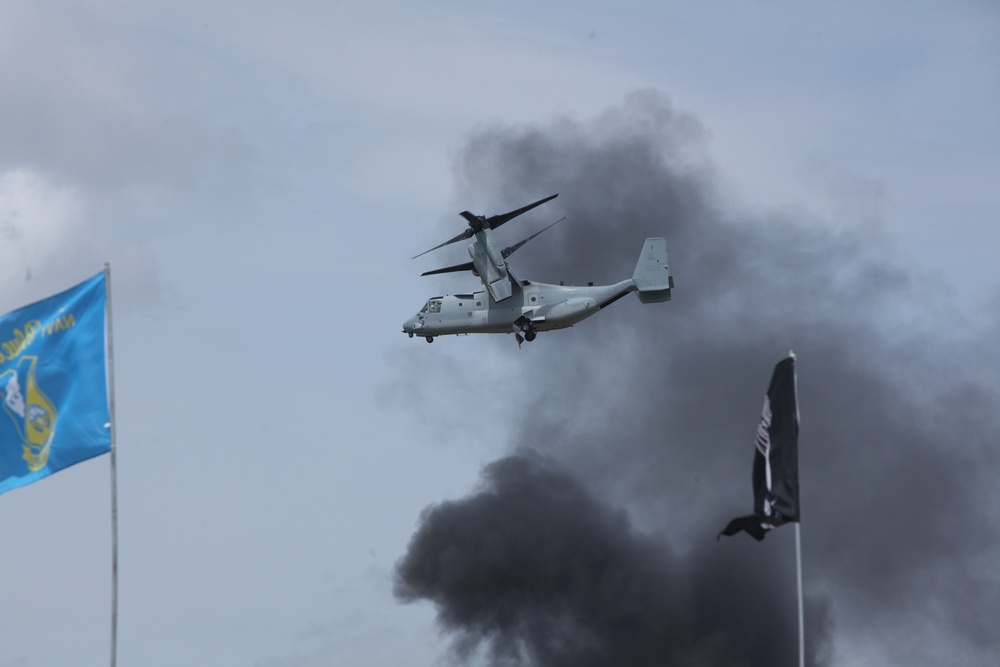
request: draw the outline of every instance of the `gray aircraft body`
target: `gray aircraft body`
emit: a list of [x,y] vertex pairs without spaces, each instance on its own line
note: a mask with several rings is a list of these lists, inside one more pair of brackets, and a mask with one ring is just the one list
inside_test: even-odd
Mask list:
[[421,310],[403,324],[403,332],[432,342],[436,336],[481,333],[514,333],[519,344],[524,340],[533,341],[538,332],[569,327],[593,315],[631,292],[636,292],[643,304],[670,301],[673,281],[669,268],[666,241],[662,238],[647,238],[644,242],[632,277],[610,285],[571,286],[546,284],[517,278],[507,262],[507,257],[527,242],[556,223],[499,252],[493,247],[491,231],[514,217],[552,199],[556,194],[515,211],[487,218],[466,212],[461,214],[469,223],[470,229],[431,250],[465,239],[476,238],[468,247],[471,262],[427,272],[422,275],[469,270],[480,278],[484,289],[470,293],[437,296],[429,299]]

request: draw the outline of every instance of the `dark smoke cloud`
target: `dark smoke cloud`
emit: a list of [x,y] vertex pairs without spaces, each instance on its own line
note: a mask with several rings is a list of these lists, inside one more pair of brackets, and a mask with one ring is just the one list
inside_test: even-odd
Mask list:
[[485,640],[496,663],[583,667],[606,665],[743,665],[792,663],[797,657],[795,642],[775,642],[795,625],[794,597],[773,594],[783,589],[777,573],[760,559],[726,559],[724,550],[714,550],[705,558],[677,558],[663,541],[636,532],[625,515],[591,496],[575,479],[532,452],[521,452],[486,467],[483,488],[471,497],[430,508],[398,569],[397,596],[404,600],[429,599],[437,604],[443,627],[458,634],[458,652],[465,657]]
[[[963,320],[938,302],[925,274],[892,265],[876,218],[845,226],[783,214],[749,215],[730,202],[706,155],[706,131],[657,92],[644,91],[588,121],[561,117],[543,126],[490,126],[470,138],[459,163],[460,196],[495,213],[559,191],[547,214],[569,219],[513,258],[519,273],[544,281],[613,281],[629,275],[644,237],[666,236],[677,286],[672,303],[649,306],[630,298],[568,331],[542,335],[513,358],[526,360],[517,393],[523,402],[513,444],[542,451],[589,497],[594,530],[609,535],[608,506],[621,507],[644,534],[623,526],[618,540],[639,552],[656,536],[674,552],[660,578],[686,571],[695,583],[685,586],[672,579],[661,585],[702,610],[682,621],[702,638],[687,638],[685,646],[702,647],[712,636],[724,637],[726,664],[792,664],[794,656],[766,661],[743,638],[775,633],[765,619],[783,618],[794,593],[791,528],[779,529],[762,544],[713,540],[726,520],[750,508],[751,439],[772,365],[791,348],[799,355],[803,562],[806,591],[827,601],[831,626],[821,614],[811,619],[811,643],[832,631],[831,644],[846,654],[857,648],[906,664],[1000,664],[1000,640],[992,625],[1000,615],[997,536],[1000,465],[1000,421],[995,384],[1000,374],[988,335],[965,330]],[[400,569],[403,597],[435,600],[445,628],[507,648],[526,641],[533,606],[507,599],[508,629],[501,633],[453,600],[430,578],[423,588],[406,588],[406,569]],[[421,541],[446,516],[474,534],[487,526],[458,511],[485,501],[477,496],[427,512],[404,564],[446,557],[448,539]],[[729,598],[736,574],[780,572],[760,615],[742,615]],[[608,652],[605,664],[618,663],[616,634],[601,635],[606,624],[568,623]],[[550,653],[528,652],[543,664],[564,664],[556,646]],[[662,644],[636,664],[666,664]],[[645,603],[664,610],[672,604],[651,593]],[[643,576],[648,559],[622,559]],[[537,531],[536,552],[550,548],[545,531]],[[496,513],[505,495],[492,491]],[[553,538],[560,533],[554,517],[548,524]],[[927,321],[921,310],[948,317]]]

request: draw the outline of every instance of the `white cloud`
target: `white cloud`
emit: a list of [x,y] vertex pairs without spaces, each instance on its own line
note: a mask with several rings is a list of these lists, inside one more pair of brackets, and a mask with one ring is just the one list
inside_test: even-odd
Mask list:
[[22,168],[0,173],[0,249],[0,283],[6,286],[41,275],[72,261],[72,256],[80,251],[88,242],[89,235],[86,226],[86,206],[80,191],[72,186],[61,185],[31,170]]
[[27,168],[17,168],[0,173],[0,313],[8,311],[65,289],[74,283],[100,271],[104,262],[111,262],[122,279],[116,303],[128,310],[161,306],[167,300],[159,280],[156,261],[148,249],[134,242],[111,239],[103,227],[94,222],[95,218],[82,188]]

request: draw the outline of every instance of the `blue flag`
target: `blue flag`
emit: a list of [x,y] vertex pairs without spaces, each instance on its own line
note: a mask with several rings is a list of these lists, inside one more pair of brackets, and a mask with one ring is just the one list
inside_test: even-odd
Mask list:
[[0,493],[31,483],[74,464],[110,451],[111,444],[106,357],[106,274],[102,272],[73,288],[0,317],[0,489]]

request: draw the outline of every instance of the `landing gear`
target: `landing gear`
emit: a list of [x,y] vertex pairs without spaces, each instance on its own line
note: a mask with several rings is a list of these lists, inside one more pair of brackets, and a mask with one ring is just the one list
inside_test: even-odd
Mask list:
[[529,319],[524,316],[522,316],[514,322],[514,332],[519,348],[524,340],[531,342],[536,338],[537,332]]
[[434,337],[432,336],[426,336],[426,339],[427,343],[433,343],[434,339]]

